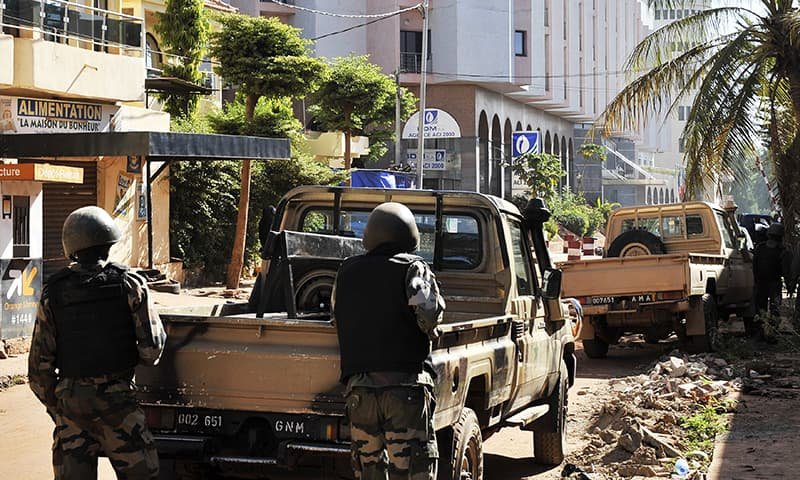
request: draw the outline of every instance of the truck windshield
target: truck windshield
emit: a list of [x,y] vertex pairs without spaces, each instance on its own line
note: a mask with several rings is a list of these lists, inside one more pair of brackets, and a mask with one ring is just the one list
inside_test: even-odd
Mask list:
[[[481,233],[477,218],[464,214],[443,214],[442,255],[441,270],[472,270],[479,266],[482,258]],[[432,265],[435,249],[435,232],[436,218],[433,213],[418,213],[414,213],[420,236],[420,247],[417,253]],[[331,209],[317,208],[307,210],[302,216],[301,231],[310,233],[333,234],[333,214]],[[339,235],[362,238],[370,210],[341,210],[339,222]]]

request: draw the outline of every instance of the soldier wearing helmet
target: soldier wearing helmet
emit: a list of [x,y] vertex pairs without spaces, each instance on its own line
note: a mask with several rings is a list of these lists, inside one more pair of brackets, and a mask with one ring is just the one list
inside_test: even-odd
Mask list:
[[97,457],[101,455],[108,457],[119,478],[134,479],[155,479],[158,475],[158,460],[153,438],[148,430],[143,412],[135,402],[133,384],[134,367],[141,362],[153,366],[159,360],[166,338],[160,319],[149,297],[145,280],[124,266],[107,261],[111,246],[121,239],[121,233],[108,213],[96,206],[78,208],[67,217],[62,230],[62,242],[66,256],[75,262],[48,278],[39,306],[29,358],[29,379],[31,388],[55,423],[53,454],[55,479],[88,479],[97,477]]
[[366,254],[348,258],[339,269],[332,296],[332,309],[337,327],[341,358],[341,381],[347,385],[346,408],[351,427],[351,447],[353,468],[357,479],[398,479],[435,480],[438,454],[433,421],[435,402],[433,397],[434,373],[430,362],[431,340],[438,335],[437,331],[445,306],[433,273],[423,259],[415,254],[419,245],[419,232],[412,212],[400,203],[388,202],[378,206],[370,213],[363,237]]
[[[789,278],[789,271],[791,267],[791,255],[783,245],[784,227],[781,223],[773,223],[767,228],[766,233],[767,240],[756,247],[753,252],[754,294],[757,312],[762,315],[767,312],[773,315],[778,315],[782,292],[782,280],[786,279],[787,287],[791,288]],[[750,322],[746,326],[751,336],[764,337],[763,323],[754,324]]]

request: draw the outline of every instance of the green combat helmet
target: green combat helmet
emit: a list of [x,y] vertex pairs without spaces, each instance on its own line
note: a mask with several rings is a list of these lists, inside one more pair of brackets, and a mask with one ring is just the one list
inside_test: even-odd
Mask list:
[[375,207],[369,216],[362,240],[363,244],[367,251],[371,251],[384,244],[392,244],[397,246],[405,252],[415,252],[418,248],[420,239],[418,230],[413,213],[405,205],[395,202],[386,202]]
[[104,245],[111,245],[121,240],[121,233],[115,224],[111,216],[104,210],[96,206],[87,206],[74,210],[65,220],[62,230],[62,243],[66,257],[73,259],[76,252],[92,247]]

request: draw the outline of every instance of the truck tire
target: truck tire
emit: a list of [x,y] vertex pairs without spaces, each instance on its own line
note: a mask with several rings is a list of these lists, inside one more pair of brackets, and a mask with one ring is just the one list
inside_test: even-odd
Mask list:
[[316,269],[305,273],[296,283],[296,306],[298,312],[309,313],[328,313],[330,309],[331,294],[336,276],[336,271],[328,269]]
[[566,448],[568,397],[568,386],[569,378],[566,365],[562,359],[558,382],[556,388],[549,397],[548,402],[550,409],[549,413],[545,416],[534,431],[534,440],[533,447],[534,458],[537,463],[545,465],[558,465],[564,460]]
[[616,237],[612,242],[607,251],[607,257],[619,257],[649,255],[663,254],[666,252],[664,244],[656,235],[644,230],[629,230]]
[[483,447],[480,426],[475,412],[468,407],[464,407],[458,421],[455,425],[437,433],[440,454],[438,470],[438,480],[483,480]]
[[609,347],[609,344],[603,340],[596,337],[593,339],[583,339],[582,342],[584,351],[586,355],[590,358],[594,359],[601,358],[605,358],[607,355]]
[[712,294],[707,293],[702,296],[702,302],[705,330],[705,335],[699,335],[687,336],[687,350],[691,353],[697,353],[710,352],[714,351],[718,344],[718,313],[715,299]]

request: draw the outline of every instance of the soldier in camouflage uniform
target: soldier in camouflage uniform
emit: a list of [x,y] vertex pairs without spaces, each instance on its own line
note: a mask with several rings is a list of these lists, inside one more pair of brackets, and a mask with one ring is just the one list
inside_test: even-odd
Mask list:
[[148,290],[144,279],[121,265],[106,261],[110,247],[122,237],[110,216],[99,207],[83,207],[71,213],[64,223],[62,238],[65,254],[76,262],[50,277],[40,301],[29,359],[29,385],[55,423],[53,461],[56,479],[88,479],[97,477],[97,456],[107,455],[119,479],[153,479],[157,477],[159,464],[153,438],[146,426],[144,414],[135,401],[133,381],[134,369],[139,361],[151,365],[158,363],[166,338],[160,319],[148,297]]
[[364,480],[393,479],[433,480],[436,476],[438,454],[433,421],[435,402],[433,392],[435,374],[430,363],[431,341],[436,336],[445,306],[433,273],[421,257],[413,254],[419,246],[419,233],[412,212],[402,204],[390,202],[379,205],[370,214],[362,241],[368,253],[345,260],[339,270],[332,295],[332,308],[337,327],[341,356],[341,381],[347,385],[346,407],[350,425],[352,461],[356,478]]

